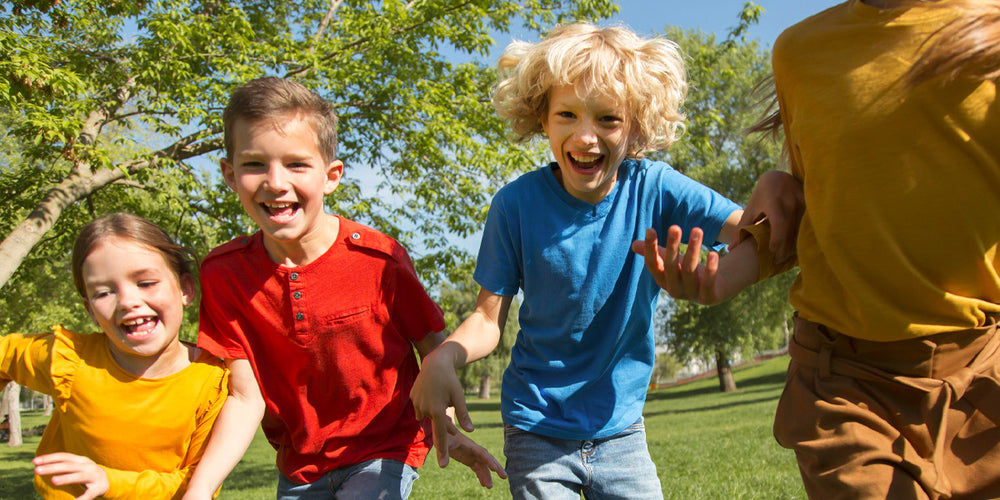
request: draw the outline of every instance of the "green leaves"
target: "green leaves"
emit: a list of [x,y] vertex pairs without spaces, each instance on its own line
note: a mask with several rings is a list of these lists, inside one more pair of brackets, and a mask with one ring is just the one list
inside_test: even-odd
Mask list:
[[264,74],[298,79],[334,103],[341,118],[341,155],[348,177],[328,200],[329,210],[369,224],[401,240],[409,248],[426,283],[463,274],[471,257],[456,243],[481,227],[491,194],[518,173],[536,166],[542,155],[509,143],[487,100],[494,75],[485,64],[452,62],[459,55],[486,55],[493,45],[492,35],[523,25],[546,29],[559,20],[602,18],[617,10],[612,0],[408,0],[305,0],[297,2],[270,0],[117,0],[106,2],[40,0],[0,4],[0,119],[8,133],[0,142],[0,198],[13,201],[0,206],[0,285],[0,298],[8,307],[30,310],[31,296],[15,297],[37,274],[33,266],[51,262],[45,272],[59,276],[76,229],[90,218],[116,210],[132,210],[166,227],[201,255],[226,240],[255,229],[216,172],[221,144],[221,112],[233,87]]

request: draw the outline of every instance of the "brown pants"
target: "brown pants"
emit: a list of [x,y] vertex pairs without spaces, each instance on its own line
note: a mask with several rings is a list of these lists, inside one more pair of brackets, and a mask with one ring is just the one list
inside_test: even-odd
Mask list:
[[776,414],[773,434],[781,445],[795,451],[806,491],[811,499],[1000,499],[1000,339],[995,318],[985,327],[896,342],[871,342],[850,337],[797,317],[787,380]]

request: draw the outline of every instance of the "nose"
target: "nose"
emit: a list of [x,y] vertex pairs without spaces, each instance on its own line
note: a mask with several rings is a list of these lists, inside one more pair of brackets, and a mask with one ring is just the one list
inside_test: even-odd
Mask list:
[[268,189],[275,192],[287,191],[287,173],[284,167],[280,165],[271,165],[268,169],[265,186]]
[[140,297],[140,292],[136,286],[123,286],[117,291],[118,297],[117,306],[119,310],[126,311],[141,305],[142,301]]
[[593,123],[583,121],[574,133],[574,139],[580,144],[589,146],[597,143],[598,139],[596,131],[596,128]]

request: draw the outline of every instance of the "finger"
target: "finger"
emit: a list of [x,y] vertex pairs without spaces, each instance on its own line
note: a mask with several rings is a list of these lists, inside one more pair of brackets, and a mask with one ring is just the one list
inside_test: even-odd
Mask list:
[[447,466],[449,462],[448,445],[449,447],[448,437],[451,432],[448,427],[455,427],[450,419],[443,415],[441,415],[436,418],[432,419],[433,431],[433,440],[437,453],[438,465],[443,468]]
[[678,270],[679,269],[680,247],[682,236],[682,229],[675,225],[668,228],[666,247],[663,247],[661,257],[663,263],[662,267],[663,271],[662,277],[664,282],[660,285],[673,296],[682,293],[682,282]]
[[645,231],[645,238],[641,245],[642,251],[638,252],[644,256],[647,269],[655,276],[661,275],[663,271],[663,262],[657,247],[657,234],[655,229],[650,228]]
[[681,280],[686,298],[698,298],[701,278],[697,275],[700,262],[700,255],[703,233],[700,228],[693,228],[690,234],[688,243],[687,252],[683,257],[681,264]]
[[92,477],[84,471],[76,470],[68,471],[53,473],[52,472],[50,480],[53,485],[62,485],[88,483],[92,481]]
[[717,252],[712,251],[707,255],[704,272],[701,281],[701,287],[702,299],[700,302],[704,304],[714,304],[718,302],[719,298],[719,290],[716,289],[719,263],[720,258]]
[[498,460],[491,454],[488,454],[489,456],[488,464],[490,469],[498,475],[502,479],[507,479],[507,474],[505,470]]
[[455,412],[455,416],[463,430],[467,432],[474,432],[474,427],[468,412],[464,396],[465,395],[459,394],[452,397],[452,399]]
[[484,463],[480,463],[473,467],[473,471],[474,471],[482,487],[491,488],[493,485],[492,480],[492,476],[488,467]]
[[43,465],[52,463],[63,462],[78,460],[81,456],[65,452],[57,452],[38,456],[32,459],[32,463],[35,465]]

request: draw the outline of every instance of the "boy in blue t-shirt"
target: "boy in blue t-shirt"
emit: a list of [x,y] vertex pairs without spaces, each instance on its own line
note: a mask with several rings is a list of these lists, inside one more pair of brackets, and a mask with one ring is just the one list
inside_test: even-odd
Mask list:
[[[492,102],[520,140],[545,134],[557,161],[514,180],[495,195],[489,211],[474,277],[482,288],[475,311],[424,362],[411,394],[418,415],[433,418],[436,438],[457,431],[444,410],[453,404],[463,429],[472,430],[455,368],[485,357],[498,343],[513,295],[523,289],[519,332],[501,386],[508,480],[514,498],[578,499],[581,492],[588,497],[662,498],[662,491],[645,442],[642,411],[654,360],[652,318],[661,286],[675,296],[712,304],[727,299],[757,279],[756,243],[751,237],[722,259],[713,251],[705,264],[698,264],[700,242],[732,241],[742,212],[738,205],[662,163],[640,159],[643,152],[669,147],[684,117],[678,109],[686,93],[683,62],[675,43],[661,38],[642,39],[626,29],[577,24],[558,28],[539,44],[512,43],[499,61],[502,77]],[[688,234],[691,251],[683,256],[678,250],[682,234]],[[440,465],[448,463],[446,447],[437,446]],[[656,234],[667,234],[665,246],[657,249]]]

